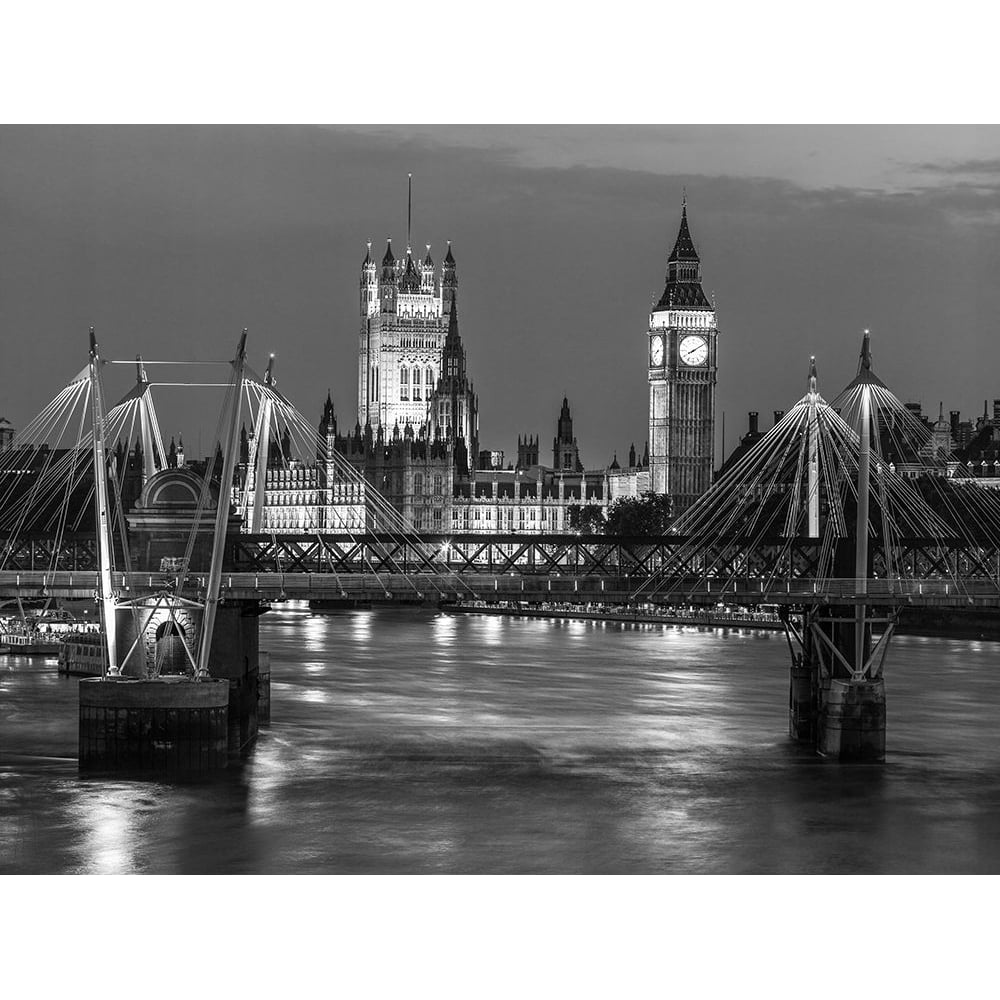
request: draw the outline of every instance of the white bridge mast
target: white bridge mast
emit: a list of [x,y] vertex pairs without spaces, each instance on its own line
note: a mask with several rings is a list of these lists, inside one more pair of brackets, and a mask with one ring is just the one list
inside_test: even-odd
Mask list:
[[[256,445],[256,456],[254,466],[254,474],[255,488],[251,522],[250,534],[259,534],[261,530],[262,514],[264,505],[270,440],[270,429],[273,403],[269,394],[266,391],[262,398],[261,409]],[[274,356],[271,353],[264,378],[264,385],[269,388],[274,384],[273,374]]]
[[[243,392],[243,381],[246,356],[247,329],[243,329],[236,356],[232,363],[233,373],[230,389],[232,396],[227,434],[224,444],[222,473],[220,482],[209,576],[205,597],[204,611],[198,657],[197,677],[207,677],[211,643],[219,596],[232,489],[232,483],[238,448],[238,432]],[[211,460],[204,471],[207,478],[211,475],[212,464]]]
[[101,607],[108,661],[108,673],[114,677],[120,674],[117,651],[116,602],[112,587],[112,547],[108,501],[107,478],[107,465],[105,449],[105,418],[103,394],[100,373],[102,363],[99,356],[94,327],[90,327],[90,359],[89,364],[93,441],[93,460],[95,484],[96,524],[99,565],[99,584],[98,597]]

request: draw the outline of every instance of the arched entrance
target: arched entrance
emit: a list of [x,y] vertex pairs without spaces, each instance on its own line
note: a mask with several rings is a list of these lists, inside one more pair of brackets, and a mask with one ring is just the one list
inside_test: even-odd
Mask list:
[[171,618],[160,623],[155,632],[154,653],[155,660],[154,673],[160,675],[171,675],[184,674],[190,670],[190,663],[185,649],[186,633],[184,627]]

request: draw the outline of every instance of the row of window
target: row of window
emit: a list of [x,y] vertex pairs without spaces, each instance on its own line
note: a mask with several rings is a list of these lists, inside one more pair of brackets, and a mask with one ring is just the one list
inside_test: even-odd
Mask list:
[[[314,505],[320,502],[314,492],[289,492],[287,493],[265,493],[265,505],[269,506]],[[330,489],[330,501],[361,501],[363,497],[363,492],[360,484],[354,483],[337,485]]]
[[298,493],[265,493],[265,505],[274,506],[300,505],[307,504],[316,504],[317,500],[316,495],[312,493]]
[[[424,492],[424,474],[415,472],[413,482],[414,493],[421,496]],[[436,495],[441,495],[443,491],[443,477],[439,474],[433,475],[433,493]],[[430,481],[430,477],[428,477],[428,484]]]
[[[421,387],[421,371],[418,367],[411,370],[403,366],[400,370],[400,401],[408,401],[411,397],[411,373],[412,375],[412,400],[421,401],[423,397]],[[429,400],[432,393],[435,382],[434,370],[428,366],[424,372],[423,380],[426,388],[426,396]]]
[[[470,520],[477,521],[492,521],[492,508],[471,508],[466,508],[452,508],[452,515],[453,521],[458,521],[461,517],[467,524]],[[543,507],[540,512],[540,517],[536,518],[536,509],[528,509],[526,518],[526,509],[521,506],[518,510],[518,519],[522,524],[526,520],[530,522],[540,521],[545,522],[550,520],[554,524],[559,521],[559,509],[552,510],[550,519],[549,512]],[[506,511],[506,521],[509,523],[514,520],[514,509],[509,507]],[[499,510],[497,522],[504,520],[504,510]]]
[[404,336],[400,338],[400,348],[420,349],[424,350],[431,349],[438,349],[442,346],[441,341],[439,336],[430,335],[426,336]]

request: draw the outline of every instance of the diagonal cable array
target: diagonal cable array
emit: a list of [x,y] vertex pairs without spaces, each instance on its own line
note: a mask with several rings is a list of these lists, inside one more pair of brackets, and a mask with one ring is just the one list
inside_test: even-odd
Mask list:
[[[395,574],[406,578],[415,595],[422,598],[418,584],[428,586],[441,597],[448,590],[462,589],[471,597],[473,589],[441,559],[442,552],[434,543],[424,540],[414,527],[363,474],[335,449],[275,386],[269,377],[262,379],[250,370],[244,384],[254,429],[254,442],[279,442],[286,431],[290,446],[288,456],[282,446],[265,450],[278,459],[278,468],[288,471],[295,465],[314,468],[315,478],[308,491],[315,489],[315,504],[303,503],[301,513],[309,531],[324,549],[323,530],[345,534],[365,553],[366,547],[379,542],[371,536],[385,536],[387,542],[405,546],[421,559],[421,573],[415,574],[400,565],[387,545],[384,555]],[[259,454],[251,452],[246,479],[237,498],[237,506],[245,517],[250,514],[255,499],[257,475],[268,472]],[[351,498],[342,503],[329,500],[321,505],[320,498],[324,490]],[[321,526],[320,505],[333,515],[335,523]],[[365,563],[385,590],[385,584],[365,554]]]
[[[868,572],[888,580],[919,579],[931,566],[934,576],[947,579],[961,592],[964,570],[997,549],[1000,497],[968,477],[956,479],[950,475],[959,465],[952,455],[931,454],[931,433],[866,366],[831,406],[818,394],[814,358],[807,393],[671,527],[681,541],[667,560],[634,594],[637,599],[682,600],[701,588],[707,579],[732,585],[737,579],[755,579],[764,598],[789,579],[807,577],[816,583],[818,592],[831,580],[856,576],[848,539],[854,537],[858,508],[859,430],[863,399],[872,415],[871,491],[867,532],[878,553]],[[907,456],[914,462],[904,473],[894,456]],[[962,561],[954,556],[955,541],[962,541]]]

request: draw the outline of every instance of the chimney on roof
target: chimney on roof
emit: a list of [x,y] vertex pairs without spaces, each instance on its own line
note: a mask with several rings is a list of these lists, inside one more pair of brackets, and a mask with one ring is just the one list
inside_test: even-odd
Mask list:
[[774,420],[774,424],[777,425],[785,414],[785,410],[773,410]]
[[950,427],[952,436],[957,440],[959,432],[960,414],[960,410],[951,410],[949,414],[950,420]]
[[995,422],[1000,422],[1000,399],[993,399],[993,418]]
[[758,418],[759,416],[758,411],[749,411],[748,415],[749,421],[749,435],[758,435]]

